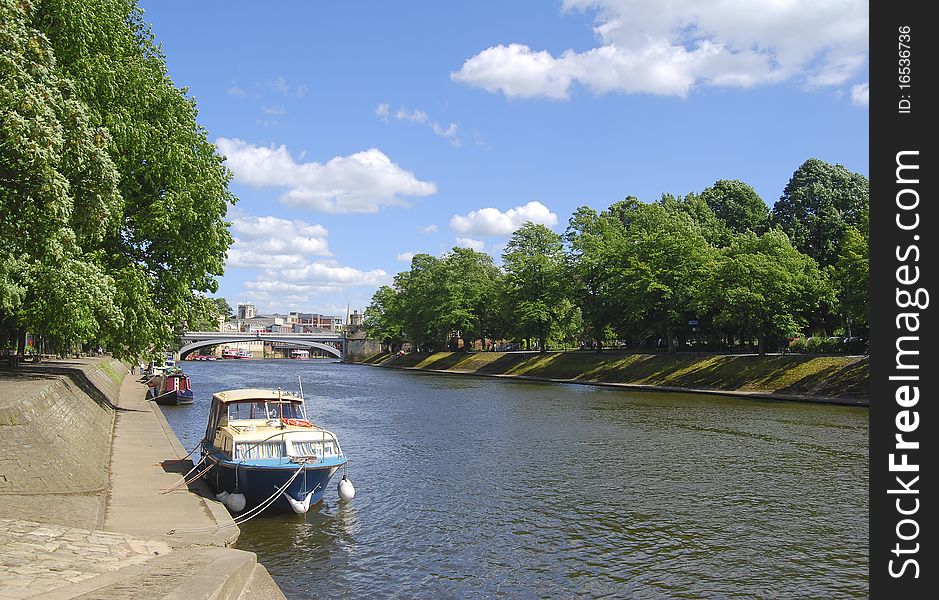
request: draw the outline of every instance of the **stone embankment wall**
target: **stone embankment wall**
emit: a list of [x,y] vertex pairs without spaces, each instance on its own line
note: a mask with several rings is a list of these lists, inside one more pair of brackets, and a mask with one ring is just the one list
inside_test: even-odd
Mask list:
[[121,381],[129,368],[115,360],[103,360],[96,365],[82,362],[48,365],[21,365],[19,369],[0,369],[0,495],[86,495],[100,493],[107,488],[114,409]]
[[377,340],[366,339],[361,332],[356,332],[346,337],[346,346],[344,354],[344,362],[361,362],[368,358],[381,352],[381,345]]
[[516,352],[510,353],[488,352],[466,353],[439,352],[432,354],[413,353],[403,356],[379,354],[358,361],[381,366],[490,376],[523,378],[556,382],[680,391],[713,392],[790,400],[827,401],[846,404],[869,405],[869,360],[861,356],[771,355],[766,356],[680,353],[670,354],[567,352]]

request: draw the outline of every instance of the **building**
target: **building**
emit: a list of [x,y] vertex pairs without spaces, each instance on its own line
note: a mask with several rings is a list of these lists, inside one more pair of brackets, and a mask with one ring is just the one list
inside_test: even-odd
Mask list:
[[364,324],[364,313],[359,313],[356,308],[349,317],[349,322],[348,324],[350,329],[356,329],[362,327]]
[[252,319],[257,316],[254,304],[252,303],[239,303],[238,305],[237,318],[240,320],[248,319]]
[[342,321],[341,317],[322,315],[314,313],[306,313],[293,311],[288,314],[285,321],[286,324],[292,326],[294,332],[300,332],[318,330],[337,332],[341,331],[342,327]]

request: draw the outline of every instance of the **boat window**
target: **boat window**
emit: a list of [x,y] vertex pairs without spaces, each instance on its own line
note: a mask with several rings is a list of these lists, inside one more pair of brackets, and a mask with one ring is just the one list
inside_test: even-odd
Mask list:
[[283,413],[281,416],[281,403],[273,402],[256,401],[258,402],[244,402],[230,403],[228,406],[228,420],[234,420],[257,419],[277,419],[283,416],[283,418],[303,418],[299,410],[299,404],[286,402],[282,403]]
[[275,418],[277,414],[273,407],[268,405],[263,400],[258,402],[243,402],[233,403],[228,405],[228,420],[263,419]]
[[321,456],[322,443],[311,441],[292,441],[293,452],[293,456]]
[[235,458],[240,460],[257,459],[282,458],[286,456],[286,447],[284,441],[271,440],[260,442],[243,442],[236,445]]

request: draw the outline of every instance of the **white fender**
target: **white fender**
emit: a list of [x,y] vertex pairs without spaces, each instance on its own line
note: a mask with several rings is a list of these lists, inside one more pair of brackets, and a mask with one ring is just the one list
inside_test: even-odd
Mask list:
[[312,496],[315,492],[308,492],[303,500],[296,500],[289,494],[284,494],[296,514],[305,514],[309,509]]
[[355,489],[352,483],[349,479],[344,476],[338,485],[338,493],[341,499],[346,500],[351,500],[355,495]]
[[234,493],[229,495],[225,502],[226,506],[233,512],[240,512],[245,509],[246,503],[246,499],[244,495],[239,493]]

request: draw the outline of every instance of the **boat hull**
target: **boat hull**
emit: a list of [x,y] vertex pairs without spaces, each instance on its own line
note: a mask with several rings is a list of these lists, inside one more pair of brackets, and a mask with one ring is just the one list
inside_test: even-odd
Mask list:
[[[205,480],[216,493],[224,491],[233,494],[236,490],[244,495],[247,503],[244,511],[252,509],[263,503],[287,482],[297,471],[300,467],[295,464],[272,467],[238,464],[223,460],[210,454],[206,459],[213,466],[205,476]],[[292,481],[284,492],[298,502],[303,502],[309,493],[313,492],[308,506],[312,506],[322,499],[330,480],[341,465],[328,466],[306,465],[303,472]],[[297,512],[284,495],[280,494],[276,500],[265,510],[281,512]]]
[[157,404],[164,405],[181,405],[192,404],[194,400],[193,392],[190,389],[185,391],[171,391],[151,397]]

